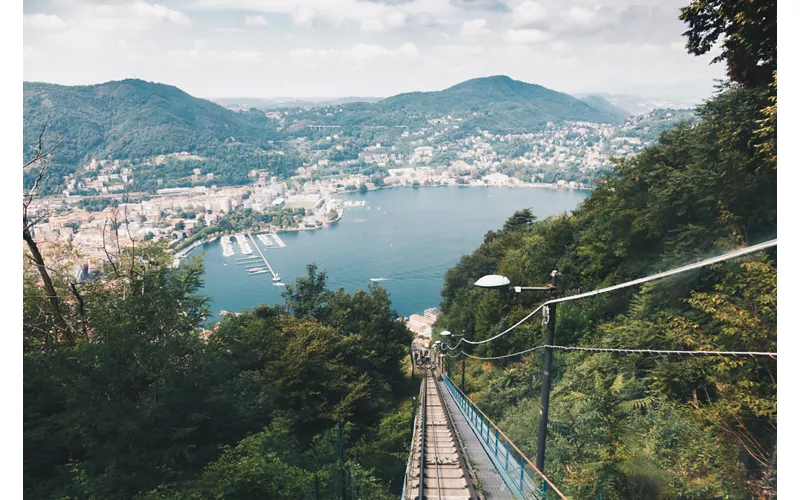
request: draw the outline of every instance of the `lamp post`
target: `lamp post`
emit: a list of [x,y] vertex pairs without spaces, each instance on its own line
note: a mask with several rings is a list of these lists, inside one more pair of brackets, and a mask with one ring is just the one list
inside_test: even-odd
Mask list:
[[[461,379],[461,389],[466,395],[465,378],[465,365],[466,355],[464,351],[464,348],[462,348],[462,354]],[[463,338],[463,333],[459,336]]]
[[[449,346],[449,342],[451,337],[452,337],[452,333],[446,330],[445,330],[441,332],[440,331],[440,336],[446,341],[448,346]],[[450,363],[449,364],[449,359],[446,359],[447,376],[450,377],[451,374],[449,369]],[[446,353],[447,352],[443,349],[442,353]]]
[[[546,444],[546,434],[548,421],[551,380],[552,348],[546,347],[543,354],[543,371],[542,390],[540,402],[540,416],[536,463],[537,469],[543,473]],[[487,275],[478,280],[475,285],[484,288],[503,290],[514,290],[517,294],[526,291],[547,291],[552,299],[556,297],[558,271],[554,269],[551,273],[551,284],[546,287],[533,287],[511,286],[511,282],[507,277],[499,275]],[[556,317],[556,304],[547,304],[546,309],[546,345],[553,345]]]

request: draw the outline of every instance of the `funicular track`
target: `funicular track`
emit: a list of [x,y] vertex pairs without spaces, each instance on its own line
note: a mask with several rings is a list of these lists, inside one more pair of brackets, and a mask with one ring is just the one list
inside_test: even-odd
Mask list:
[[455,432],[433,371],[428,367],[424,372],[421,393],[420,409],[416,423],[408,472],[405,499],[410,500],[437,499],[435,500],[480,499],[475,490]]

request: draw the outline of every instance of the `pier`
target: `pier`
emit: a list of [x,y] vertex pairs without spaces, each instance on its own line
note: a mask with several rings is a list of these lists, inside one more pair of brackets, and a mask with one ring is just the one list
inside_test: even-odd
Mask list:
[[[248,232],[247,235],[252,241],[255,248],[258,253],[266,266],[273,277],[273,281],[280,281],[280,277],[273,269],[265,257],[262,251],[258,245],[257,245],[255,240],[250,232]],[[282,245],[282,242],[276,238],[279,245]]]
[[284,248],[286,247],[285,243],[281,240],[277,233],[273,231],[270,235],[275,241],[280,248]]

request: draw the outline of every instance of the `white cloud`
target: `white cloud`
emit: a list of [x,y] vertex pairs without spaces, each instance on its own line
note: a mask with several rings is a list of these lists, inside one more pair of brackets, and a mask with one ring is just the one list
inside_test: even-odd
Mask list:
[[507,42],[513,44],[522,44],[537,43],[545,41],[549,39],[550,35],[543,31],[536,29],[508,29],[504,34],[503,38]]
[[402,54],[410,56],[416,56],[420,54],[419,48],[413,43],[403,43],[398,50]]
[[597,11],[588,9],[581,6],[574,6],[562,14],[563,18],[571,24],[576,26],[585,27],[594,27],[599,21],[599,17]]
[[367,32],[388,32],[403,27],[408,19],[409,16],[404,12],[398,9],[391,9],[379,16],[364,20],[361,24],[361,30]]
[[368,64],[384,60],[396,60],[420,57],[420,51],[416,44],[407,41],[394,50],[375,44],[360,43],[348,49],[339,50],[335,49],[319,49],[299,48],[293,49],[289,52],[290,58],[310,68],[317,68],[329,63],[352,63],[358,68],[362,69]]
[[59,16],[51,14],[36,13],[34,14],[25,14],[23,17],[23,27],[44,30],[57,30],[63,28],[66,24]]
[[491,34],[491,30],[485,27],[487,23],[485,19],[480,18],[470,20],[463,23],[460,29],[460,33],[465,36],[472,37],[476,37],[485,36]]
[[259,51],[255,50],[247,50],[243,51],[232,51],[228,54],[230,59],[234,62],[238,63],[247,64],[260,64],[264,62],[263,53]]
[[138,1],[132,4],[132,9],[135,14],[143,19],[147,19],[159,22],[166,21],[178,25],[187,25],[191,23],[190,18],[181,12],[167,8],[166,6],[159,4],[150,4],[142,1]]
[[356,61],[367,61],[387,57],[391,54],[391,51],[379,45],[360,43],[347,52],[347,56]]
[[294,9],[291,15],[293,22],[296,26],[313,29],[317,26],[319,16],[318,12],[315,8],[307,6],[301,6]]
[[526,27],[544,20],[547,16],[547,11],[542,5],[537,2],[530,0],[526,0],[514,9],[511,15],[512,19],[512,25],[516,27]]
[[250,15],[246,17],[244,22],[246,26],[250,27],[263,26],[268,26],[268,21],[264,16],[258,15]]

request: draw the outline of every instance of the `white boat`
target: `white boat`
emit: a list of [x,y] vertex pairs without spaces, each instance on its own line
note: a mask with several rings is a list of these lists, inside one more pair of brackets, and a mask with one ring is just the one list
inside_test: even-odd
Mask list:
[[373,282],[378,282],[387,280],[390,278],[385,277],[382,277],[378,278],[370,278],[369,280]]
[[272,279],[273,282],[277,282],[281,281],[281,278],[277,275],[275,275]]
[[272,284],[275,286],[284,287],[287,285],[281,282],[276,282]]
[[265,269],[261,269],[259,270],[248,272],[249,275],[254,275],[263,274],[269,272]]

